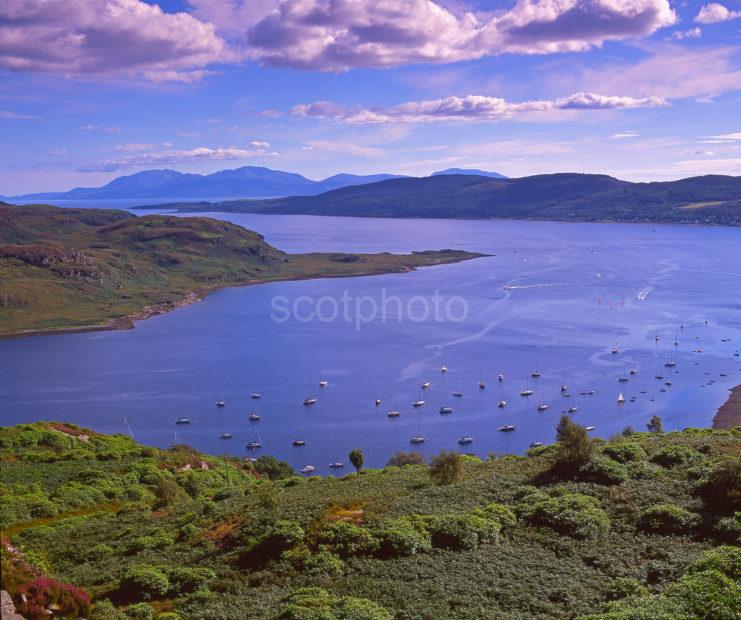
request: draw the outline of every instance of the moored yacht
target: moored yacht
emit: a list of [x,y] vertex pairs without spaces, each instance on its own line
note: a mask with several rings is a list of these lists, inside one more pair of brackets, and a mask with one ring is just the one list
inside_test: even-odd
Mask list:
[[306,474],[313,473],[316,469],[316,467],[312,465],[307,465],[300,470],[302,474]]
[[439,412],[441,414],[449,414],[453,412],[453,408],[447,405],[445,406],[440,407]]
[[178,424],[190,424],[191,422],[190,418],[184,417],[181,417],[177,418],[175,423]]
[[326,380],[320,380],[319,383],[319,387],[325,387],[328,385],[328,381]]
[[313,405],[317,403],[317,399],[313,397],[308,397],[303,401],[303,405],[308,406]]
[[500,408],[504,408],[506,405],[507,404],[505,400],[500,400],[498,404],[499,409]]
[[400,412],[395,410],[392,410],[387,413],[387,417],[391,418],[400,416]]
[[220,438],[223,439],[230,439],[233,437],[232,433],[226,432],[220,434]]
[[305,440],[301,439],[296,439],[292,441],[292,445],[296,447],[299,447],[307,445],[306,444]]
[[250,397],[253,399],[261,399],[261,394],[257,393],[252,393]]
[[251,412],[248,417],[249,421],[254,421],[252,422],[260,421],[260,415],[255,412]]
[[621,404],[625,403],[625,398],[622,392],[618,395],[617,402],[619,404]]
[[548,405],[544,403],[542,403],[538,405],[537,410],[540,411],[544,411],[548,409]]
[[497,428],[498,431],[503,432],[510,432],[516,430],[516,427],[513,425],[504,425],[502,426]]
[[337,461],[330,463],[329,466],[331,468],[342,468],[344,467],[344,463]]
[[463,436],[458,439],[458,444],[465,445],[465,444],[469,444],[473,442],[473,437],[469,436]]

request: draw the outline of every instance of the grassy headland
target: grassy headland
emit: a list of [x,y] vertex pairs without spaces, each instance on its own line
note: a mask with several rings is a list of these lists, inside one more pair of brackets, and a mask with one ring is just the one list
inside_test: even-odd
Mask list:
[[291,279],[356,276],[407,271],[420,267],[460,261],[482,256],[468,252],[447,250],[412,253],[408,255],[320,253],[287,254],[267,244],[261,235],[227,222],[206,218],[181,218],[157,215],[137,217],[127,212],[95,209],[64,209],[46,205],[14,206],[0,203],[0,335],[71,330],[130,328],[133,321],[170,310],[180,305],[194,301],[215,288]]
[[479,219],[494,218],[586,222],[649,222],[741,226],[741,177],[710,175],[666,182],[632,183],[605,175],[561,173],[510,179],[496,179],[471,175],[451,175],[394,179],[338,189],[314,196],[297,196],[258,200],[232,200],[217,202],[175,203],[144,206],[140,209],[172,209],[181,212],[203,212],[207,211],[403,218],[456,218]]
[[486,461],[447,453],[429,466],[412,453],[394,455],[393,466],[328,479],[296,477],[287,465],[263,456],[257,461],[205,456],[182,445],[166,451],[142,446],[125,436],[106,436],[65,423],[40,423],[0,428],[0,524],[2,528],[2,588],[11,594],[26,618],[63,617],[113,620],[127,618],[242,620],[247,619],[331,620],[571,618],[613,620],[636,618],[733,620],[741,615],[741,512],[741,430],[690,429],[680,432],[625,433],[608,441],[590,440],[583,426],[561,422],[557,444],[531,449],[526,456],[492,456]]

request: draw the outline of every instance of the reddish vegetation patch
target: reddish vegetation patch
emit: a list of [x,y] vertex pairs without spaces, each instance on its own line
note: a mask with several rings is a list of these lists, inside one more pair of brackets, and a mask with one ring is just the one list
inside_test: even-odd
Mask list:
[[239,525],[239,518],[235,515],[231,515],[221,522],[204,531],[202,534],[203,537],[214,542],[218,546],[225,546],[231,542],[233,536]]
[[81,429],[70,426],[64,423],[56,422],[49,424],[49,428],[51,428],[67,435],[75,437],[87,437],[92,433],[89,431],[85,431]]
[[34,620],[38,618],[47,618],[52,615],[75,618],[86,617],[90,610],[91,602],[88,593],[83,589],[47,577],[39,576],[17,587],[16,596],[17,611],[30,620]]
[[361,506],[353,505],[347,506],[332,506],[330,507],[326,516],[326,520],[331,521],[339,521],[357,524],[359,525],[365,523],[365,514],[364,510]]

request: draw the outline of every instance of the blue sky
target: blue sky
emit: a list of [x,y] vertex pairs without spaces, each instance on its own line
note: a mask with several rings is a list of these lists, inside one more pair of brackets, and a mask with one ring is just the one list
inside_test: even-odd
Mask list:
[[660,0],[519,0],[488,2],[457,0],[199,0],[3,0],[0,9],[0,195],[100,185],[117,176],[155,167],[200,173],[246,165],[262,165],[320,178],[340,172],[424,174],[447,167],[478,167],[514,176],[563,171],[601,172],[631,180],[663,180],[712,173],[741,175],[741,0],[718,3]]

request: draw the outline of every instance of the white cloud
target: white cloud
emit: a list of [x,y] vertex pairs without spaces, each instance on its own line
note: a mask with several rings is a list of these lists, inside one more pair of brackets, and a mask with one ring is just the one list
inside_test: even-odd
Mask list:
[[321,141],[309,141],[301,150],[318,150],[331,153],[373,158],[384,157],[388,154],[386,151],[380,148],[361,145],[345,142]]
[[150,152],[141,152],[114,159],[108,159],[80,167],[79,171],[87,172],[100,171],[111,171],[128,168],[143,167],[157,165],[172,165],[210,161],[229,161],[259,157],[275,157],[279,154],[267,150],[269,143],[259,142],[255,144],[266,145],[266,147],[256,147],[251,144],[249,148],[227,147],[219,147],[215,148],[201,147],[188,150],[174,150],[170,149]]
[[407,102],[393,107],[368,109],[364,108],[347,108],[328,102],[320,102],[295,106],[290,111],[291,115],[303,117],[330,118],[339,122],[355,124],[404,123],[443,121],[494,121],[526,115],[530,116],[557,111],[609,110],[659,106],[668,105],[664,99],[657,97],[639,98],[601,95],[592,93],[579,92],[568,97],[554,100],[538,100],[513,103],[502,98],[477,95],[470,95],[462,97],[452,96],[443,99]]
[[81,127],[81,130],[86,131],[95,131],[109,133],[117,133],[121,132],[122,127],[112,126],[106,127],[93,124],[88,124]]
[[214,25],[202,22],[187,13],[167,14],[158,5],[136,0],[1,0],[0,5],[0,67],[11,70],[45,72],[81,77],[119,75],[133,75],[156,81],[192,81],[204,76],[204,67],[212,63],[235,59],[222,38],[218,36]]
[[707,24],[711,24],[736,19],[741,17],[741,11],[730,10],[722,4],[716,3],[709,3],[701,8],[694,20],[696,23]]
[[741,141],[741,132],[737,132],[735,133],[731,133],[711,136],[712,139],[719,141]]
[[634,131],[624,131],[626,132],[621,132],[610,135],[611,139],[628,139],[638,137],[641,135]]
[[672,34],[669,38],[671,40],[675,40],[694,39],[702,37],[702,31],[700,27],[695,27],[685,31],[677,31]]
[[267,12],[260,20],[247,1],[229,0],[225,3],[212,0],[192,0],[201,15],[207,15],[223,28],[233,28],[235,20],[243,19],[246,26],[247,54],[265,64],[311,70],[338,71],[359,67],[387,67],[413,63],[446,63],[505,53],[532,54],[584,51],[612,40],[621,40],[650,35],[658,29],[676,23],[676,16],[667,0],[518,0],[511,9],[502,13],[477,13],[449,8],[457,5],[431,0],[289,0],[257,3]]
[[39,117],[34,116],[15,113],[10,111],[0,110],[0,119],[19,120],[27,120],[38,119]]

